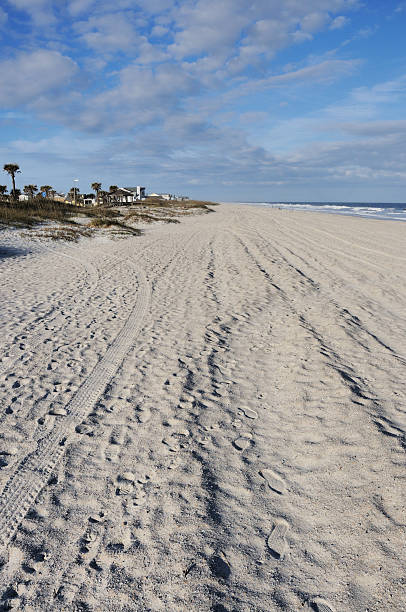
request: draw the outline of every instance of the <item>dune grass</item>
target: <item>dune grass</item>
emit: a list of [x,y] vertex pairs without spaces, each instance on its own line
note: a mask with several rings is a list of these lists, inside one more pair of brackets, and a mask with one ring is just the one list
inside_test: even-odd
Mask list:
[[218,205],[214,202],[193,200],[185,200],[181,201],[171,200],[166,200],[159,198],[153,197],[148,197],[140,203],[145,206],[158,207],[164,208],[185,210],[196,209],[201,209],[210,212],[209,207]]
[[50,239],[56,241],[62,240],[68,242],[78,242],[79,239],[84,237],[88,238],[93,236],[94,230],[84,227],[78,227],[60,226],[58,227],[40,227],[32,229],[28,232],[22,232],[23,237],[42,239]]
[[113,217],[104,217],[94,216],[94,218],[86,225],[90,228],[108,228],[119,229],[121,233],[125,233],[133,235],[141,235],[141,230],[131,227],[119,221]]
[[52,221],[75,224],[75,217],[108,218],[121,217],[120,211],[109,207],[99,207],[89,208],[73,206],[65,203],[43,198],[34,198],[34,199],[22,202],[13,202],[0,200],[0,224],[24,227],[31,227],[42,223],[46,221]]
[[179,223],[179,220],[171,217],[165,216],[160,216],[156,214],[152,214],[145,212],[137,210],[132,210],[125,215],[124,219],[132,222],[136,222],[151,223],[162,221],[168,223]]
[[76,207],[46,199],[32,199],[34,200],[23,202],[18,202],[0,201],[0,225],[19,227],[32,227],[40,224],[46,221],[53,221],[63,223],[67,223],[71,222],[70,217],[77,211]]
[[115,206],[79,207],[45,198],[33,198],[32,200],[21,202],[13,202],[0,199],[0,228],[12,227],[29,229],[31,233],[25,233],[34,237],[58,240],[76,241],[81,237],[89,237],[99,230],[108,230],[113,235],[121,236],[142,234],[141,230],[132,225],[138,223],[152,223],[156,222],[179,223],[178,217],[196,212],[205,213],[213,212],[210,206],[215,206],[215,203],[192,200],[180,201],[170,201],[157,198],[150,198],[130,206]]

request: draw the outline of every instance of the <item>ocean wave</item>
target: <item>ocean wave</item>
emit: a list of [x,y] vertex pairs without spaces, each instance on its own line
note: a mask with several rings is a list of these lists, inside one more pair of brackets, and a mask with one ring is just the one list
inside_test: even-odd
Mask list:
[[388,219],[393,220],[406,221],[406,204],[377,204],[377,205],[354,203],[327,203],[316,202],[318,203],[300,202],[232,202],[235,204],[244,204],[256,206],[263,206],[273,208],[297,210],[309,212],[318,212],[330,214],[337,214],[379,219],[381,220]]

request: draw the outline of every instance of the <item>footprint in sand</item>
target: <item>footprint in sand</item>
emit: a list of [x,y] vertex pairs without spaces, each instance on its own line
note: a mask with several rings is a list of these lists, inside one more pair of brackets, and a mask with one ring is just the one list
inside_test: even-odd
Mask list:
[[168,437],[162,440],[163,443],[168,447],[171,452],[176,452],[180,450],[180,446],[177,441],[178,440]]
[[150,420],[151,416],[151,412],[149,408],[145,407],[138,406],[137,413],[137,417],[138,421],[142,424],[147,422]]
[[224,554],[221,552],[212,556],[209,560],[209,566],[213,576],[224,580],[228,580],[231,574],[231,567]]
[[134,473],[130,471],[129,471],[122,473],[119,477],[119,481],[134,483],[136,478]]
[[134,490],[135,476],[132,472],[125,472],[119,476],[118,479],[119,484],[116,489],[116,495],[124,496],[132,494]]
[[314,599],[313,599],[311,603],[314,610],[318,612],[334,612],[334,608],[325,600],[322,598],[318,597]]
[[1,440],[0,449],[0,455],[7,458],[10,457],[17,455],[19,451],[18,450],[18,446],[12,442],[3,440]]
[[134,491],[133,496],[133,505],[135,506],[139,506],[143,505],[146,499],[146,494],[142,486],[137,486]]
[[284,480],[277,474],[273,471],[269,469],[265,469],[260,471],[260,473],[267,483],[270,488],[280,494],[284,494],[286,491],[286,484]]
[[9,587],[6,592],[3,596],[2,607],[3,610],[16,610],[20,609],[20,597],[26,593],[26,588],[27,588],[25,584],[16,582]]
[[110,444],[118,446],[120,446],[124,444],[125,438],[125,430],[123,426],[115,426],[112,430],[109,440]]
[[95,547],[97,543],[98,539],[98,533],[90,529],[85,532],[85,533],[82,537],[82,542],[81,553],[83,554],[87,554],[92,551]]
[[26,571],[31,574],[34,574],[41,571],[45,562],[49,559],[49,553],[46,551],[41,551],[34,555],[34,557],[24,566]]
[[247,418],[253,419],[257,419],[258,417],[258,415],[256,411],[249,408],[241,408],[241,410]]
[[56,405],[52,406],[49,412],[50,415],[57,416],[65,416],[68,414],[66,409],[63,406],[59,405]]
[[203,446],[207,446],[210,442],[210,438],[209,437],[201,436],[202,437],[198,437],[196,440],[197,443]]
[[285,537],[289,529],[289,525],[287,521],[283,519],[275,519],[273,529],[267,540],[267,544],[272,554],[276,559],[281,560],[283,559],[286,547],[286,541]]
[[233,443],[234,447],[241,451],[243,451],[250,447],[252,435],[249,433],[242,433],[239,438],[234,441]]
[[85,423],[79,425],[77,425],[75,429],[76,432],[80,434],[91,435],[93,434],[93,430],[91,426]]
[[118,553],[121,552],[125,552],[131,546],[132,540],[131,532],[129,528],[114,527],[109,535],[108,540],[107,548],[109,551]]

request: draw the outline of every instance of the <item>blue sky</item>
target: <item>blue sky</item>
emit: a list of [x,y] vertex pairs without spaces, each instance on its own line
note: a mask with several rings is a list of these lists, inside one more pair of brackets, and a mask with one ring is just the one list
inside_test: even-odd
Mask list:
[[[78,177],[81,191],[89,191],[89,183],[100,180],[106,189],[110,184],[146,186],[148,191],[168,191],[202,198],[255,201],[259,200],[406,202],[406,1],[392,0],[168,0],[3,0],[0,6],[0,163],[20,164],[19,186],[46,183],[66,192]],[[0,183],[9,183],[5,173]]]

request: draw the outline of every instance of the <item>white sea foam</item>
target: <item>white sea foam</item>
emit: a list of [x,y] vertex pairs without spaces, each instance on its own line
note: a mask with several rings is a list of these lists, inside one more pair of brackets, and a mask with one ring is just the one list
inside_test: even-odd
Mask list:
[[280,202],[232,202],[238,204],[245,204],[257,206],[262,206],[274,208],[307,211],[356,216],[379,219],[388,219],[393,220],[406,221],[406,204],[378,204],[375,206],[370,204],[348,203],[334,203]]

